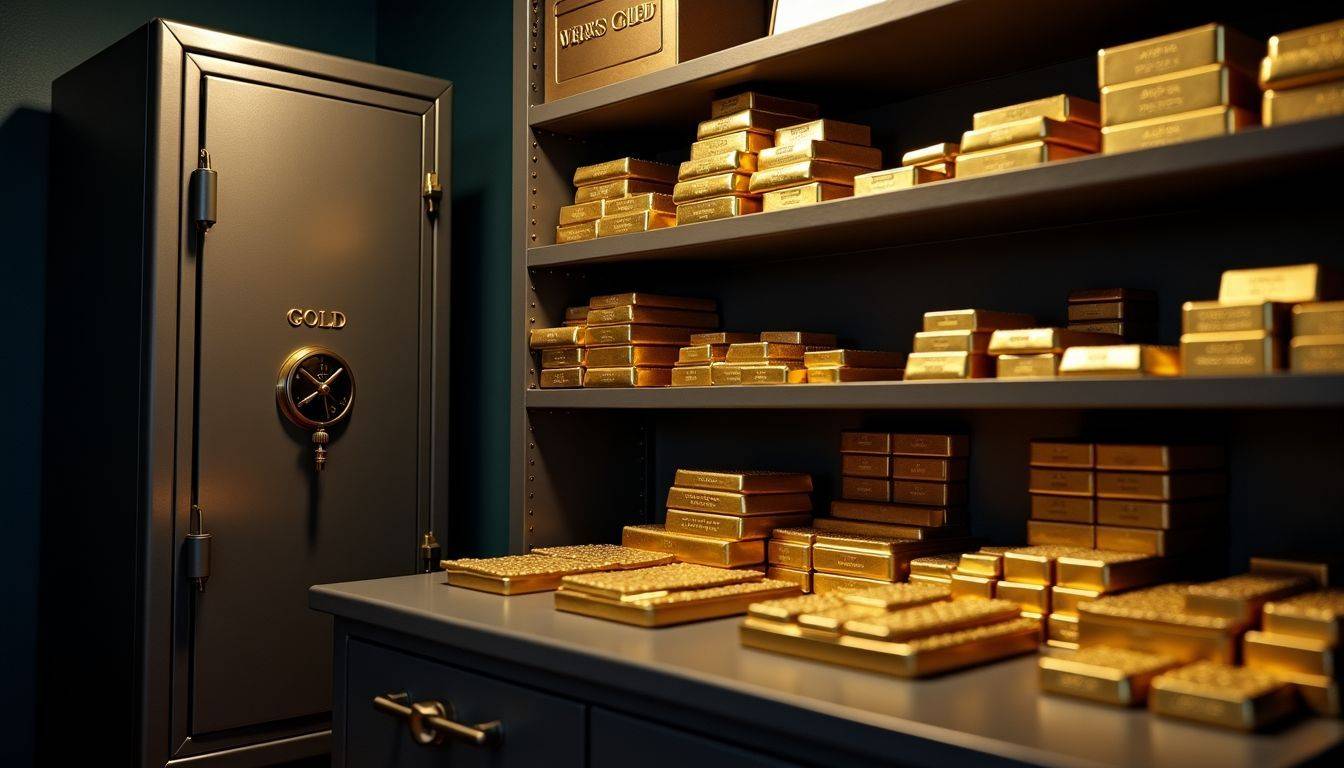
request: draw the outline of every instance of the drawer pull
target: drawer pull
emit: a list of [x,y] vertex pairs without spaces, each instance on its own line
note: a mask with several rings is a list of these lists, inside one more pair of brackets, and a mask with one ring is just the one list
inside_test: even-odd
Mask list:
[[502,723],[497,721],[468,725],[455,721],[451,703],[431,700],[410,703],[408,693],[402,692],[375,696],[372,701],[375,708],[387,714],[403,719],[416,742],[422,745],[440,745],[447,739],[483,747],[494,746],[502,740]]

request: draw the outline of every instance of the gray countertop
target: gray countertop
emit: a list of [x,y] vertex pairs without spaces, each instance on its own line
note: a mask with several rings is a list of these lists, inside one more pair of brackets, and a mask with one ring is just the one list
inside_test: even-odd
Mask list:
[[442,573],[316,586],[310,592],[311,608],[436,643],[626,691],[644,698],[693,705],[697,711],[731,720],[768,713],[772,721],[804,728],[810,737],[853,747],[855,736],[882,748],[899,749],[902,762],[931,763],[973,751],[1009,760],[1050,765],[1270,766],[1295,764],[1344,743],[1344,721],[1316,718],[1302,720],[1274,733],[1246,735],[1039,693],[1035,657],[1024,657],[927,680],[903,680],[741,647],[737,637],[738,617],[662,629],[645,629],[554,611],[552,593],[504,597],[444,585]]

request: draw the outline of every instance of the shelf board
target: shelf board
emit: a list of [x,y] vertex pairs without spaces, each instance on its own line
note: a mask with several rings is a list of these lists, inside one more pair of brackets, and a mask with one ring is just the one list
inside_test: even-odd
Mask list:
[[[1072,0],[1036,0],[1027,14],[1015,3],[998,0],[891,0],[775,36],[767,36],[650,73],[528,108],[531,128],[589,138],[637,129],[661,131],[691,126],[706,116],[711,99],[731,89],[750,86],[821,101],[828,114],[997,76],[1093,55],[1099,46],[1126,42],[1221,18],[1222,6],[1210,2],[1166,3],[1155,0],[1093,0],[1083,5]],[[974,34],[974,45],[958,45],[956,40],[970,37],[968,30],[989,31]]]
[[1265,199],[1277,205],[1293,194],[1306,194],[1314,185],[1304,182],[1304,175],[1319,178],[1344,166],[1344,117],[1336,117],[1122,154],[1090,156],[986,176],[948,180],[896,192],[837,200],[811,206],[566,244],[527,248],[528,268],[566,267],[608,262],[680,259],[773,258],[855,251],[1108,218],[1156,213],[1196,206],[1208,200],[1255,202],[1254,191],[1264,194],[1273,180],[1291,180]]
[[527,390],[525,400],[528,409],[777,409],[948,410],[971,409],[1333,409],[1344,408],[1344,375],[1279,375],[1269,376],[1129,379],[981,380],[934,382],[881,382],[808,385]]

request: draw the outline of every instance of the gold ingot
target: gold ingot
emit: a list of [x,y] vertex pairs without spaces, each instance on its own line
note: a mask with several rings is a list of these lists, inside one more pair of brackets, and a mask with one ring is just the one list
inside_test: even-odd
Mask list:
[[[885,455],[891,453],[891,433],[879,432],[866,432],[846,431],[841,433],[841,444],[840,449],[842,453],[856,453]],[[876,476],[885,476],[885,472]]]
[[1027,520],[1027,540],[1029,545],[1053,545],[1084,548],[1092,548],[1096,546],[1096,527],[1091,525],[1032,520]]
[[666,194],[671,192],[671,185],[667,183],[636,179],[618,179],[618,180],[603,182],[581,186],[576,189],[574,202],[578,204],[601,200],[614,199],[649,193],[655,193]]
[[[1098,590],[1093,590],[1055,585],[1051,587],[1052,614],[1059,614],[1077,616],[1079,604],[1092,600],[1099,599],[1104,593]],[[1076,642],[1076,638],[1072,641]]]
[[1284,599],[1311,589],[1315,583],[1310,577],[1298,574],[1261,574],[1245,573],[1209,582],[1191,585],[1186,592],[1184,609],[1189,614],[1219,617],[1248,624],[1256,622],[1260,616],[1261,608],[1265,603]]
[[[1040,687],[1046,691],[1124,707],[1140,705],[1146,701],[1153,678],[1179,664],[1179,660],[1171,657],[1116,648],[1092,647],[1070,652],[1041,655],[1038,661]],[[1052,629],[1056,618],[1051,615]]]
[[1058,495],[1031,494],[1030,519],[1058,522],[1089,524],[1096,524],[1095,501],[1089,497],[1078,497]]
[[892,480],[892,500],[896,502],[920,505],[927,505],[943,507],[959,505],[966,502],[966,485],[961,483],[927,482],[904,480]]
[[1122,344],[1124,345],[1074,346],[1065,350],[1059,368],[1060,376],[1175,376],[1180,374],[1179,347],[1144,344]]
[[1238,656],[1239,638],[1246,625],[1217,617],[1192,615],[1184,612],[1185,584],[1165,584],[1078,603],[1080,642],[1084,647],[1103,646],[1117,647],[1171,656],[1187,663],[1202,659],[1234,664]]
[[1162,577],[1164,564],[1161,559],[1136,553],[1100,550],[1087,554],[1068,554],[1055,559],[1055,580],[1057,585],[1068,588],[1088,590],[1108,593],[1148,585]]
[[1336,679],[1340,673],[1340,657],[1338,648],[1318,640],[1249,630],[1244,637],[1243,654],[1245,666],[1274,673],[1317,675]]
[[848,476],[885,478],[889,476],[891,471],[891,459],[886,456],[855,454],[845,454],[841,456],[842,468],[842,474]]
[[722,173],[678,182],[672,190],[673,199],[678,205],[696,200],[734,195],[735,196],[748,196],[748,189],[752,176],[748,174],[734,173]]
[[1225,453],[1223,447],[1216,445],[1182,444],[1147,444],[1103,443],[1096,446],[1096,468],[1102,470],[1157,472],[1181,472],[1195,470],[1209,470],[1223,468],[1225,461]]
[[970,438],[963,434],[915,434],[893,433],[891,439],[892,453],[897,455],[942,458],[966,457],[969,453]]
[[737,541],[768,538],[773,528],[806,525],[812,520],[810,514],[793,514],[750,516],[724,515],[683,510],[668,509],[664,527],[669,532],[690,534]]
[[715,331],[696,333],[692,334],[689,341],[691,345],[698,345],[709,344],[718,346],[755,341],[759,339],[759,334],[735,332]]
[[994,579],[1002,578],[1004,553],[990,549],[974,552],[965,552],[960,555],[956,572],[971,576],[976,576]]
[[718,386],[741,385],[743,377],[743,366],[732,364],[726,363],[712,363],[710,367],[710,374],[712,385]]
[[1299,50],[1337,45],[1344,42],[1344,20],[1330,22],[1280,33],[1270,37],[1268,43],[1268,56],[1273,57],[1280,57]]
[[813,547],[812,556],[813,567],[817,572],[864,577],[888,582],[895,581],[903,576],[902,567],[905,561],[899,561],[893,553],[862,552],[848,549],[823,547],[819,544]]
[[951,581],[950,576],[936,576],[924,574],[911,573],[907,580],[911,583],[924,584],[943,586],[950,588]]
[[678,182],[710,175],[725,173],[751,173],[758,169],[758,155],[735,150],[724,153],[681,162],[677,175]]
[[677,348],[668,346],[642,346],[631,346],[591,347],[587,349],[587,366],[594,368],[629,367],[667,367],[673,365],[676,359]]
[[604,566],[596,563],[536,554],[527,554],[490,558],[471,558],[441,561],[446,573],[446,584],[503,595],[512,595],[555,590],[565,576],[603,570]]
[[912,559],[909,564],[910,574],[912,578],[919,575],[944,579],[949,583],[951,574],[957,570],[961,554],[945,554],[924,556]]
[[1096,445],[1092,443],[1051,440],[1032,440],[1030,444],[1029,465],[1044,467],[1089,468],[1095,466]]
[[1294,336],[1321,336],[1344,335],[1344,301],[1317,302],[1298,304],[1292,308],[1292,327]]
[[995,599],[1011,601],[1016,604],[1021,610],[1045,614],[1050,612],[1050,586],[999,580],[995,588]]
[[651,211],[645,211],[613,216],[604,216],[596,222],[596,229],[597,237],[607,237],[670,227],[676,225],[676,218],[667,214]]
[[666,345],[681,346],[686,344],[690,335],[698,330],[694,328],[640,324],[622,324],[581,328],[585,346],[593,347],[621,345]]
[[936,527],[890,524],[834,518],[814,518],[813,525],[819,536],[823,533],[830,535],[859,536],[916,541],[928,541],[951,538],[963,534],[960,529],[949,527]]
[[962,153],[969,153],[1038,140],[1053,144],[1070,147],[1088,152],[1096,152],[1100,149],[1101,135],[1096,127],[1077,122],[1054,120],[1040,115],[1019,120],[965,132],[960,145]]
[[954,162],[960,151],[960,146],[956,143],[944,142],[908,151],[902,155],[902,166],[925,166],[950,162]]
[[564,326],[553,328],[534,328],[529,331],[529,348],[538,349],[558,347],[574,347],[584,343],[586,334],[584,326]]
[[577,388],[582,387],[584,372],[583,367],[567,367],[563,368],[542,369],[539,379],[539,386],[544,389],[557,388]]
[[1290,343],[1290,370],[1297,373],[1337,373],[1344,372],[1344,334],[1318,336],[1301,336],[1293,338]]
[[780,144],[761,151],[759,158],[759,166],[762,170],[804,161],[815,160],[845,165],[849,165],[871,170],[881,167],[881,151],[876,148],[830,141],[805,140],[791,144]]
[[727,362],[740,364],[774,362],[802,362],[807,349],[805,345],[768,342],[763,341],[731,344],[725,357]]
[[[842,626],[843,634],[892,642],[900,642],[1017,619],[1019,613],[1011,602],[1001,600],[947,601],[949,590],[929,585],[896,584],[886,589],[915,591],[924,601],[878,607],[889,612],[866,616],[859,616],[845,620]],[[868,595],[882,596],[883,588],[845,595],[846,603],[866,606],[871,604],[864,599]]]
[[805,206],[836,199],[851,197],[854,191],[851,187],[820,182],[813,182],[807,184],[770,191],[762,195],[763,210],[767,212]]
[[659,182],[666,184],[671,183],[675,177],[675,170],[672,166],[631,157],[628,157],[576,168],[573,177],[574,186],[583,186],[612,180],[627,179],[640,179]]
[[596,200],[588,203],[560,206],[558,218],[558,223],[560,227],[587,222],[596,221],[603,213],[603,201]]
[[1103,498],[1118,498],[1157,501],[1168,501],[1211,497],[1223,494],[1226,487],[1226,479],[1223,474],[1216,472],[1184,472],[1174,473],[1098,471],[1096,475],[1096,496]]
[[[725,540],[668,531],[661,525],[624,526],[621,543],[628,547],[672,554],[681,562],[724,568],[728,568],[763,563],[765,559],[765,542],[761,539],[738,541]],[[743,576],[742,580],[752,580]]]
[[680,487],[748,494],[809,493],[814,489],[811,475],[801,473],[766,471],[744,471],[740,472],[678,469],[674,477],[674,486]]
[[950,588],[953,599],[971,598],[989,600],[995,598],[995,588],[997,581],[992,578],[975,576],[959,573],[952,573],[951,578]]
[[962,352],[931,352],[921,353],[915,352],[908,356],[904,375],[904,379],[910,381],[985,378],[990,377],[993,370],[993,357]]
[[1231,106],[1246,107],[1252,105],[1259,91],[1250,76],[1219,63],[1101,88],[1102,126],[1112,126],[1214,107]]
[[1046,636],[1048,640],[1072,644],[1076,647],[1079,635],[1078,628],[1078,617],[1074,615],[1052,611],[1046,618]]
[[784,115],[790,115],[802,118],[814,118],[820,110],[816,104],[773,96],[752,91],[742,93],[717,99],[711,102],[711,117],[720,117],[746,110],[754,109]]
[[810,571],[812,567],[812,549],[810,544],[777,540],[772,538],[767,544],[767,560],[770,564]]
[[805,367],[812,368],[847,367],[872,368],[892,368],[901,366],[904,361],[904,355],[893,352],[840,349],[824,350],[806,351],[803,358]]
[[585,357],[585,350],[581,347],[564,347],[562,348],[548,348],[541,350],[541,361],[543,369],[554,368],[566,368],[583,366]]
[[818,384],[827,384],[851,382],[888,381],[903,381],[904,372],[901,368],[862,368],[850,366],[837,367],[808,369],[807,374],[807,383]]
[[672,368],[658,367],[626,367],[594,368],[590,367],[585,370],[583,386],[598,388],[621,387],[653,387],[670,386]]
[[1301,49],[1277,56],[1267,56],[1261,61],[1259,80],[1261,87],[1267,89],[1291,89],[1344,78],[1344,42],[1335,41],[1331,44]]
[[891,485],[890,480],[858,477],[842,477],[841,493],[842,499],[878,502],[891,502]]
[[957,458],[922,458],[898,456],[892,459],[891,477],[895,479],[943,482],[961,482],[966,480],[968,475],[966,460]]
[[807,377],[806,369],[797,364],[752,364],[734,366],[739,369],[737,376],[741,379],[736,383],[743,385],[777,385],[806,383]]
[[1234,134],[1257,122],[1254,112],[1239,106],[1217,106],[1208,108],[1110,126],[1101,129],[1101,151],[1106,154],[1153,148],[1214,137]]
[[891,585],[847,594],[842,597],[844,604],[874,607],[887,611],[895,611],[938,603],[948,605],[951,590],[937,586],[903,583],[896,583]]
[[781,344],[796,344],[816,348],[835,348],[837,344],[836,336],[831,334],[796,331],[762,331],[758,341]]
[[1080,150],[1040,141],[1034,141],[1021,144],[1007,146],[979,152],[960,155],[957,164],[957,178],[965,178],[1031,167],[1051,162],[1084,156],[1090,153]]
[[889,583],[883,580],[819,572],[813,572],[812,577],[813,593],[818,594],[827,594],[848,592],[882,586]]
[[1034,545],[1034,546],[1010,548],[1003,553],[1003,577],[1012,581],[1035,584],[1052,585],[1055,581],[1055,563],[1058,557],[1069,555],[1090,554],[1091,546],[1084,547],[1053,545]]
[[1223,508],[1220,502],[1209,500],[1197,500],[1176,502],[1164,501],[1149,501],[1125,499],[1098,499],[1096,503],[1096,521],[1099,525],[1162,529],[1204,527],[1213,524]]
[[[1250,557],[1249,572],[1254,573],[1277,573],[1300,574],[1308,576],[1315,582],[1318,587],[1326,587],[1330,582],[1330,562],[1314,562],[1307,560],[1261,557]],[[1294,599],[1305,599],[1305,595]]]
[[690,149],[690,160],[697,160],[713,155],[719,155],[726,152],[735,151],[751,154],[756,154],[765,149],[773,146],[773,135],[757,133],[743,130],[725,134],[694,142]]
[[1163,557],[1174,556],[1209,546],[1210,534],[1206,531],[1197,529],[1169,530],[1120,527],[1099,525],[1096,529],[1096,547],[1100,549],[1139,553]]
[[900,525],[927,526],[934,527],[951,524],[951,511],[945,507],[930,507],[913,505],[885,503],[890,501],[890,481],[869,478],[845,477],[842,481],[842,488],[850,488],[852,483],[875,483],[879,489],[886,489],[886,493],[874,493],[875,498],[866,500],[884,503],[870,503],[848,500],[862,498],[845,493],[845,499],[832,501],[831,514],[834,518]]
[[1264,631],[1275,634],[1317,640],[1336,647],[1344,638],[1344,589],[1319,589],[1282,600],[1270,601],[1263,606]]
[[1296,712],[1300,706],[1294,688],[1283,681],[1262,671],[1204,661],[1164,672],[1153,679],[1149,696],[1149,708],[1155,713],[1243,731],[1252,731],[1278,721]]
[[950,178],[947,174],[926,166],[903,166],[898,168],[882,170],[856,175],[852,180],[855,197],[907,189],[918,185]]
[[669,491],[667,502],[669,508],[733,515],[770,515],[811,512],[811,497],[806,493],[768,493],[754,494],[673,486]]
[[1282,368],[1282,349],[1278,336],[1261,331],[1249,332],[1194,334],[1182,334],[1180,347],[1183,374],[1189,376],[1229,376],[1268,373]]
[[1236,302],[1209,301],[1185,302],[1182,307],[1182,332],[1186,334],[1261,331],[1276,333],[1284,331],[1290,304],[1255,300]]
[[1059,94],[1035,100],[975,113],[973,117],[973,129],[977,130],[1034,117],[1044,117],[1060,121],[1072,121],[1095,127],[1100,124],[1098,103],[1065,94]]
[[990,331],[920,331],[914,335],[913,352],[964,352],[976,354],[987,354]]
[[611,216],[644,211],[653,211],[661,213],[673,214],[677,211],[670,194],[649,192],[616,199],[609,199],[601,201],[603,216]]
[[925,312],[923,316],[923,332],[942,331],[992,331],[1002,329],[1019,329],[1032,327],[1036,321],[1031,315],[978,309],[963,309]]
[[758,581],[696,590],[685,590],[672,594],[637,600],[617,600],[602,598],[564,588],[555,594],[555,606],[557,610],[643,627],[660,627],[742,614],[755,602],[798,595],[800,591],[795,583],[768,579]]
[[614,544],[589,544],[535,547],[531,550],[533,554],[552,556],[584,561],[614,570],[636,569],[669,564],[674,561],[671,555],[630,548]]
[[1096,490],[1094,473],[1090,470],[1047,468],[1049,467],[1033,467],[1029,469],[1028,492],[1035,494],[1054,494],[1074,496],[1094,496]]
[[812,575],[810,571],[801,570],[780,566],[771,565],[767,569],[767,578],[774,580],[787,582],[795,585],[804,593],[810,593],[812,589]]
[[989,342],[989,351],[990,355],[1012,354],[1063,353],[1068,347],[1083,346],[1111,345],[1118,341],[1117,336],[1076,331],[1065,328],[1047,328],[1003,329],[994,331]]
[[777,165],[751,174],[748,190],[755,194],[813,182],[820,182],[844,186],[853,186],[855,177],[862,169],[853,166],[817,160],[805,160],[783,165]]
[[707,366],[714,362],[724,362],[728,345],[697,344],[679,348],[675,365],[682,366]]
[[995,358],[996,377],[1004,379],[1033,378],[1052,378],[1060,375],[1061,354],[1048,352],[1033,354],[999,354]]
[[865,146],[871,146],[871,131],[868,126],[827,119],[821,119],[779,128],[775,133],[775,146],[799,143],[808,140],[828,141]]
[[596,219],[589,221],[566,225],[556,226],[555,244],[559,244],[596,239]]
[[1132,43],[1101,49],[1098,54],[1098,85],[1102,87],[1153,77],[1213,64],[1228,64],[1247,72],[1253,71],[1265,48],[1263,44],[1221,24],[1207,24],[1202,26]]
[[815,538],[818,532],[816,529],[809,527],[799,527],[797,528],[786,528],[776,529],[772,535],[772,539],[781,541],[785,541],[795,543],[802,543],[810,545],[815,542]]
[[784,625],[791,625],[796,623],[801,615],[823,611],[844,605],[843,595],[837,594],[830,595],[809,595],[761,602],[752,605],[748,610],[748,616],[753,619],[774,622]]
[[1320,265],[1314,262],[1287,266],[1227,270],[1222,273],[1218,301],[1226,303],[1260,301],[1295,303],[1320,301],[1327,275]]
[[778,129],[797,124],[799,117],[774,113],[755,109],[745,109],[737,112],[712,118],[698,124],[696,136],[697,140],[703,140],[727,134],[743,131],[766,135],[775,134]]
[[676,223],[679,225],[690,224],[727,218],[760,212],[762,208],[762,201],[756,198],[729,195],[720,197],[695,200],[677,204]]

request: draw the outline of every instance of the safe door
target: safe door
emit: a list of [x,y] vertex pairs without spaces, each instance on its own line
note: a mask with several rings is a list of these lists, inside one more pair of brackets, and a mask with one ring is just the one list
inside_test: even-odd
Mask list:
[[433,285],[432,232],[423,186],[436,151],[429,102],[201,56],[190,56],[186,87],[183,186],[188,198],[184,215],[179,410],[179,467],[175,525],[184,544],[178,566],[174,661],[174,752],[179,756],[325,728],[331,704],[331,620],[307,609],[307,589],[314,584],[409,574],[416,569],[418,535],[431,526],[427,479],[432,399],[428,390]]

